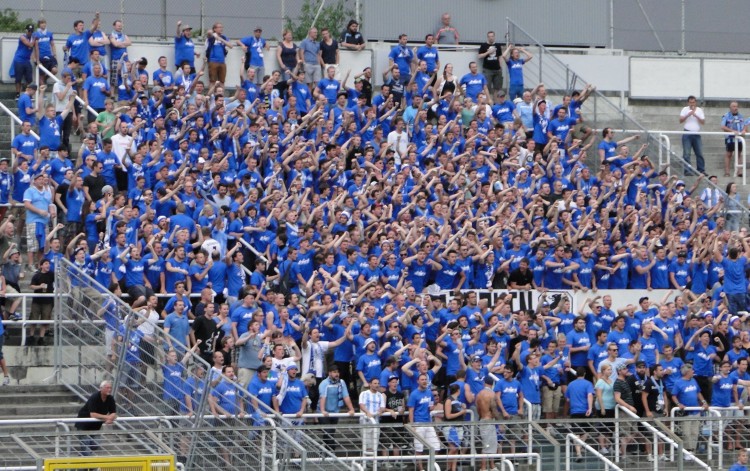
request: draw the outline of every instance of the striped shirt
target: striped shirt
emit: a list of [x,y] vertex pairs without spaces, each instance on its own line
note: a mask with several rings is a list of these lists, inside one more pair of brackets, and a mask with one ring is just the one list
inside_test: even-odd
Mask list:
[[381,409],[385,408],[385,395],[380,392],[373,392],[368,389],[360,393],[359,400],[359,405],[371,414],[377,417],[380,415]]

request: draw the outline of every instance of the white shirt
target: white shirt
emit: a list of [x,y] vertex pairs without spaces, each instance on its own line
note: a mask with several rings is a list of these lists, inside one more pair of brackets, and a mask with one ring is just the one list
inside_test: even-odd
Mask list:
[[112,149],[115,154],[122,163],[127,152],[134,144],[134,141],[132,137],[128,135],[123,135],[119,133],[113,135],[111,139],[112,143]]
[[156,325],[159,319],[159,314],[154,310],[147,311],[144,309],[138,313],[144,317],[145,321],[136,328],[142,332],[144,336],[149,337],[153,337],[154,335]]
[[[387,137],[387,142],[389,147],[393,147],[396,153],[394,157],[397,166],[401,164],[401,159],[407,156],[406,155],[408,143],[408,136],[406,131],[399,132],[395,130],[389,133]],[[397,139],[400,137],[400,141]]]
[[[380,392],[373,392],[368,389],[361,392],[359,396],[359,405],[364,407],[366,411],[378,417],[381,409],[385,407],[385,395]],[[362,423],[367,423],[369,420],[363,417]]]
[[317,378],[325,378],[325,353],[330,349],[330,342],[324,341],[312,342],[308,340],[306,344],[302,349],[302,376],[314,370],[314,376]]
[[[701,125],[699,120],[705,120],[705,116],[703,111],[701,107],[696,107],[695,114],[688,117],[683,123],[683,127],[685,131],[697,132],[701,130]],[[685,106],[681,111],[680,116],[681,119],[686,117],[691,111],[689,106]]]

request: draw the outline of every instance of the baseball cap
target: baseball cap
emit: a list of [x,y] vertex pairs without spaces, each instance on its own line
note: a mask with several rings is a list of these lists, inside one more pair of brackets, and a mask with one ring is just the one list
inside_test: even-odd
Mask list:
[[31,89],[36,90],[38,89],[37,85],[33,83],[31,83],[27,85],[27,88]]
[[627,370],[628,366],[627,364],[622,363],[617,366],[616,371],[618,371],[618,372],[623,370]]
[[299,370],[298,366],[294,363],[287,366],[286,371],[289,371],[293,369],[295,370]]
[[198,164],[205,164],[206,162],[205,158],[199,157],[197,161]]
[[261,26],[256,26],[254,29],[254,31],[263,31],[263,30]]
[[25,26],[26,31],[34,31],[34,25],[30,23]]
[[371,338],[368,338],[364,343],[364,347],[366,348],[369,344],[372,344],[376,342]]
[[192,27],[190,25],[186,24],[182,26],[182,31],[191,30],[192,30]]
[[389,382],[393,380],[399,380],[399,377],[395,375],[391,375],[390,377],[389,375],[388,382]]
[[34,176],[34,180],[38,179],[37,178],[43,177],[46,175],[43,173],[39,173]]

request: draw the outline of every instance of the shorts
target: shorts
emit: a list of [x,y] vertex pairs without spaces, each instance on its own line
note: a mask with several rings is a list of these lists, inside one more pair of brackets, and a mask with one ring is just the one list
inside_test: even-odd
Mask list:
[[143,285],[135,285],[128,288],[127,289],[128,294],[131,302],[136,302],[134,301],[143,296],[147,299],[154,294],[153,290]]
[[[432,449],[437,450],[441,450],[442,448],[441,444],[437,436],[436,429],[432,426],[419,426],[414,428],[418,436],[424,440]],[[415,439],[414,442],[414,448],[416,453],[421,453],[424,449],[422,441]]]
[[51,72],[59,65],[55,56],[50,56],[52,57],[43,57],[40,59],[41,65]]
[[[30,252],[35,253],[44,248],[43,241],[40,245],[40,241],[37,237],[37,223],[26,223],[26,235],[27,251]],[[44,241],[44,237],[46,237],[46,225],[45,228],[45,236],[40,240]]]
[[105,332],[105,351],[107,356],[114,356],[115,354],[114,345],[115,331],[114,331],[106,327]]
[[14,61],[13,65],[15,77],[15,83],[18,84],[22,83],[25,84],[30,84],[33,82],[32,73],[33,72],[32,65],[30,61]]
[[451,425],[442,427],[442,431],[445,438],[448,443],[458,448],[462,446],[464,434],[464,427],[460,426]]
[[498,449],[498,443],[496,427],[494,423],[483,423],[480,420],[479,431],[482,443],[482,454],[496,454]]
[[570,427],[570,432],[577,435],[583,435],[588,433],[590,428],[590,423],[588,422],[589,416],[588,418],[585,413],[583,414],[571,414],[570,417],[572,419],[580,419],[579,421],[571,420]]
[[382,428],[382,433],[385,439],[382,445],[389,449],[400,449],[398,450],[406,449],[409,445],[411,436],[403,426],[402,422],[383,421],[383,419],[389,420],[389,418],[384,416],[381,420],[381,424],[386,424],[388,425]]
[[227,69],[225,63],[210,62],[208,63],[209,73],[209,77],[210,83],[214,83],[219,80],[221,83],[225,83]]
[[503,434],[506,440],[520,439],[524,432],[524,424],[520,422],[527,421],[527,417],[519,415],[512,415],[507,421],[514,421],[514,422],[503,424]]
[[243,388],[247,388],[249,383],[257,373],[257,369],[242,368],[238,368],[237,381]]
[[306,83],[313,83],[317,84],[321,79],[321,69],[319,64],[316,63],[314,64],[304,62],[304,69],[306,77]]
[[[734,141],[729,142],[725,140],[725,148],[727,152],[732,152],[732,154],[735,150],[735,145]],[[737,151],[741,153],[743,149],[743,145],[742,141],[738,141],[737,144]]]
[[627,436],[632,436],[635,432],[635,422],[631,421],[620,421],[619,424],[619,431],[620,437]]
[[562,399],[562,388],[559,384],[558,387],[553,390],[545,386],[542,390],[542,407],[545,413],[556,413],[559,411]]
[[52,318],[53,304],[43,304],[32,301],[30,315],[29,320],[51,320]]

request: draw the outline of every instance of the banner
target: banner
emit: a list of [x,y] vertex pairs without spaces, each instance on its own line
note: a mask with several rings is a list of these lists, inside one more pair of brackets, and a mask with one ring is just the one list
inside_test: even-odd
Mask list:
[[[478,302],[483,299],[488,301],[491,309],[495,306],[498,299],[509,294],[513,295],[512,306],[512,311],[527,310],[535,310],[543,303],[549,303],[552,309],[556,308],[563,299],[568,299],[571,303],[571,312],[576,313],[585,303],[587,298],[591,300],[600,295],[599,304],[604,296],[612,296],[612,309],[615,310],[623,308],[630,304],[635,305],[636,311],[640,309],[638,302],[643,297],[648,297],[652,303],[660,303],[671,290],[601,290],[584,292],[580,290],[549,290],[544,292],[535,290],[478,290],[461,290],[462,294],[473,292],[477,293]],[[442,299],[447,303],[454,297],[452,291],[440,291],[438,297]],[[672,301],[681,294],[676,290],[667,301]]]

